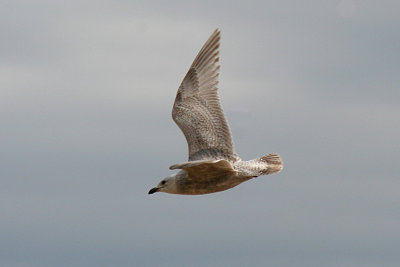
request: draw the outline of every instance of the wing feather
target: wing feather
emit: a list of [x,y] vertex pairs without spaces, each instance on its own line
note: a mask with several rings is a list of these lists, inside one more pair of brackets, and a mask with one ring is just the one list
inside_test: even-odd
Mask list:
[[191,161],[173,165],[169,169],[183,169],[188,172],[189,178],[195,178],[203,180],[212,177],[224,176],[229,174],[236,173],[236,172],[232,165],[229,161],[222,159],[218,160],[207,160]]
[[204,45],[196,57],[183,80],[178,90],[175,100],[172,112],[173,119],[185,135],[188,144],[189,156],[189,161],[209,159],[218,159],[223,158],[234,162],[240,158],[235,154],[233,144],[231,133],[222,108],[218,94],[218,80],[220,67],[219,62],[220,31],[217,28]]

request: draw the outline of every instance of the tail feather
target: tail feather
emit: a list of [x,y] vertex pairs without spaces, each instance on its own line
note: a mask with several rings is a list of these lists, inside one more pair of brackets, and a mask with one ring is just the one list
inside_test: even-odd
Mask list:
[[272,153],[265,156],[259,157],[261,158],[256,159],[257,161],[267,163],[267,167],[262,169],[261,171],[261,175],[265,175],[280,172],[283,168],[283,163],[279,155],[275,153]]

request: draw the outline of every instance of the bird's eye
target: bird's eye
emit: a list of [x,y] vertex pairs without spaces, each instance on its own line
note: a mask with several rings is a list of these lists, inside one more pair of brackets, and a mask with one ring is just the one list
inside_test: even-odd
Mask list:
[[161,180],[161,185],[165,185],[166,183],[166,181],[164,179],[162,182]]

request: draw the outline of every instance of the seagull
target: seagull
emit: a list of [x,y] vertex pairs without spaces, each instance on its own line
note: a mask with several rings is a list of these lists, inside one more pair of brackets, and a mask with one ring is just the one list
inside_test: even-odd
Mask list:
[[169,169],[180,171],[161,180],[157,186],[151,189],[148,193],[163,192],[172,194],[191,195],[198,195],[219,192],[229,189],[258,176],[280,172],[284,166],[278,154],[273,153],[248,161],[244,161],[235,153],[230,129],[224,114],[218,94],[219,60],[220,30],[216,29],[203,46],[193,62],[178,89],[172,111],[172,117],[183,133],[188,143],[188,161],[172,165]]

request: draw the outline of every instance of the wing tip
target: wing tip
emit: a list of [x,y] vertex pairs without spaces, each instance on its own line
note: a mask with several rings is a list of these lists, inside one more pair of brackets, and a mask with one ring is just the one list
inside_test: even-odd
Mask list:
[[178,164],[173,164],[175,165],[172,165],[168,168],[171,170],[178,169]]

